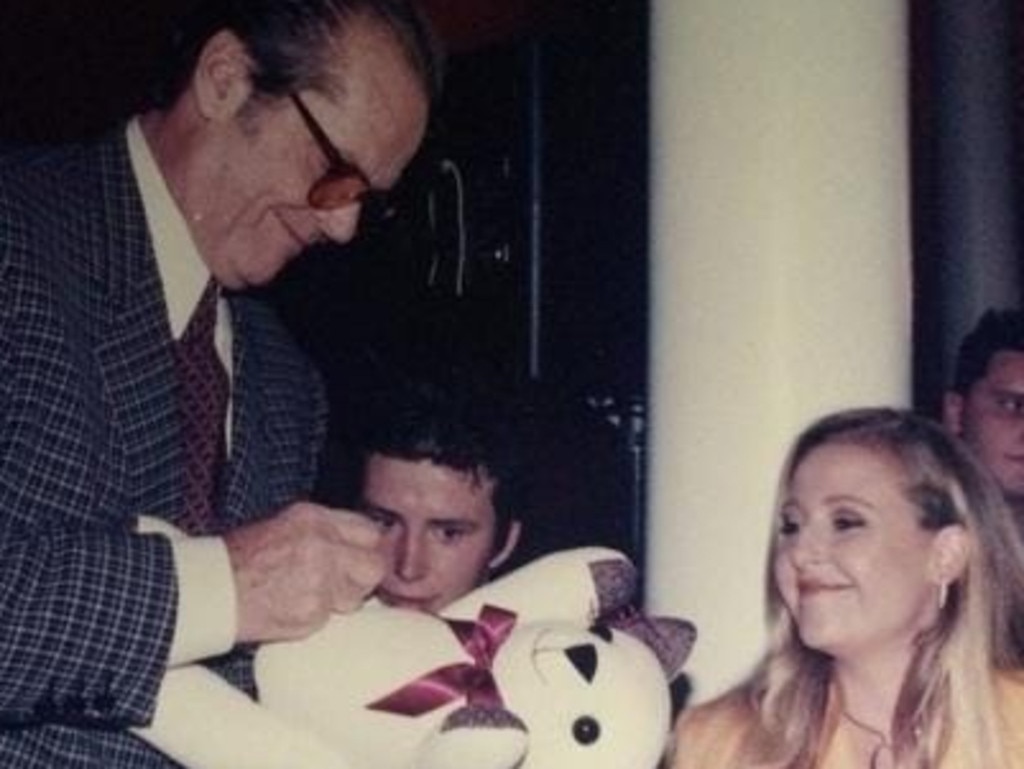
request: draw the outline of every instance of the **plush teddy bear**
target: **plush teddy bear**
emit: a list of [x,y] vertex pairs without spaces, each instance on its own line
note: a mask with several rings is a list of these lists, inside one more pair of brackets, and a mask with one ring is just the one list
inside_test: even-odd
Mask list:
[[628,609],[636,584],[636,570],[622,554],[604,548],[584,548],[547,555],[471,592],[437,616],[372,604],[350,614],[339,615],[308,639],[262,646],[254,660],[260,702],[253,702],[200,666],[179,667],[166,674],[153,724],[135,732],[190,769],[624,769],[654,769],[662,757],[671,719],[668,683],[684,663],[696,634],[691,624],[681,619],[653,619]]

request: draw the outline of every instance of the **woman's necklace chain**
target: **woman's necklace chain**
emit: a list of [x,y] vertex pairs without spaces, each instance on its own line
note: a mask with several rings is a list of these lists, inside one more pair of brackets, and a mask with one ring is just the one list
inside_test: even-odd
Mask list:
[[842,717],[852,724],[852,725],[875,738],[877,743],[871,753],[869,760],[869,769],[878,769],[878,760],[883,750],[892,755],[892,747],[888,737],[884,732],[871,726],[856,718],[846,711],[842,710]]

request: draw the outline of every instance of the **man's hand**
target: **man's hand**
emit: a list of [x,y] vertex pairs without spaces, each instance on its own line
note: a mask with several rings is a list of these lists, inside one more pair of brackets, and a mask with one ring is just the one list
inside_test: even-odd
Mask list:
[[379,552],[380,530],[362,516],[348,511],[334,510],[316,504],[301,502],[290,506],[274,517],[236,529],[224,536],[233,571],[238,599],[238,642],[261,642],[305,637],[323,625],[333,612],[346,612],[357,608],[385,576],[388,566],[386,556]]

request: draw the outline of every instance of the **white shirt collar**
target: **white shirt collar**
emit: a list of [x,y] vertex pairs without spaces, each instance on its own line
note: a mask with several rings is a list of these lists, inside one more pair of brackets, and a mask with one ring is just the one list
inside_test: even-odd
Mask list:
[[147,222],[164,291],[171,329],[175,338],[180,336],[210,277],[209,270],[198,252],[186,222],[175,202],[156,164],[137,118],[129,121],[126,130],[127,142],[131,163],[140,191]]

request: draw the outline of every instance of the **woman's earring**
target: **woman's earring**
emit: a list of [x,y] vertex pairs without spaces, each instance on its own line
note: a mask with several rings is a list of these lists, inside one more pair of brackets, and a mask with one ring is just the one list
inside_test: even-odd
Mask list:
[[938,609],[941,611],[946,604],[948,596],[948,583],[944,581],[938,584],[938,598],[937,596]]

